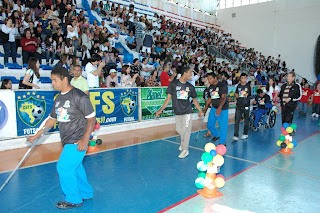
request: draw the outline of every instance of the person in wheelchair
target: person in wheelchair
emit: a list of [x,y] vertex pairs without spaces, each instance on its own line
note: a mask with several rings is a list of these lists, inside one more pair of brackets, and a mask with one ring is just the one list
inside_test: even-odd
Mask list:
[[256,131],[259,127],[259,123],[260,121],[262,116],[268,112],[268,109],[272,108],[272,104],[269,96],[260,89],[258,89],[257,92],[257,94],[253,103],[255,106],[257,103],[257,107],[253,112],[254,117],[253,130]]

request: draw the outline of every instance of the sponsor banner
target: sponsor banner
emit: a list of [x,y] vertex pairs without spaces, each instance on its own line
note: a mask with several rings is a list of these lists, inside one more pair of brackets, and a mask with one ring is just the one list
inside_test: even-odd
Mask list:
[[121,123],[137,121],[139,120],[138,92],[138,88],[129,88],[127,89],[100,89],[90,90],[90,100],[96,113],[97,122],[103,125],[117,124]]
[[236,106],[236,98],[235,96],[236,86],[228,86],[228,93],[227,98],[229,102],[229,109],[231,108],[235,108]]
[[6,90],[2,89],[4,90],[0,90],[0,138],[10,138],[15,137],[17,136],[16,131],[16,123],[15,102],[15,95],[14,91],[10,90]]

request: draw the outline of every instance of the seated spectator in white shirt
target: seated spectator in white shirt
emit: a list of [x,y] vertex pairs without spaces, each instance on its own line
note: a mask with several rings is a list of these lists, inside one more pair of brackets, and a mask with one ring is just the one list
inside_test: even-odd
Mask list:
[[140,75],[144,77],[144,79],[147,79],[150,75],[151,71],[154,70],[154,66],[152,65],[148,65],[147,62],[147,58],[143,58],[142,60],[141,67],[142,65],[142,70],[140,71]]
[[105,63],[101,56],[97,54],[96,54],[92,56],[91,61],[85,67],[85,71],[87,75],[87,79],[89,88],[99,88],[99,77],[101,76],[102,72],[101,72],[103,67],[105,66]]
[[107,76],[106,80],[106,84],[107,88],[118,87],[119,87],[118,82],[117,70],[113,69],[110,70],[110,74],[111,75]]

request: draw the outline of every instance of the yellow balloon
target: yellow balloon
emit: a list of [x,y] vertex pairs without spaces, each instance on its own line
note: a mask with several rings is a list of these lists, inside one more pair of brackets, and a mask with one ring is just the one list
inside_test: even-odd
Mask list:
[[282,141],[279,140],[276,142],[277,146],[281,146]]
[[215,150],[216,148],[216,146],[212,143],[207,143],[205,146],[205,151],[209,153],[210,153],[211,150]]
[[222,166],[224,163],[224,159],[221,155],[217,155],[213,158],[212,163],[215,164],[217,166]]
[[219,177],[215,179],[216,186],[217,188],[221,188],[224,187],[225,183],[225,180],[223,178]]
[[289,132],[289,134],[293,132],[293,128],[291,127],[287,127],[286,130],[288,134]]
[[294,146],[294,144],[292,143],[288,143],[287,145],[287,149],[288,148],[292,149]]

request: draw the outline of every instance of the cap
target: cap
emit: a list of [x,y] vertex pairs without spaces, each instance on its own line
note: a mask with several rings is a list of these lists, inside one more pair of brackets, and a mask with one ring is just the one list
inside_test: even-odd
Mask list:
[[112,69],[111,68],[110,73],[116,73],[118,72],[114,69]]

